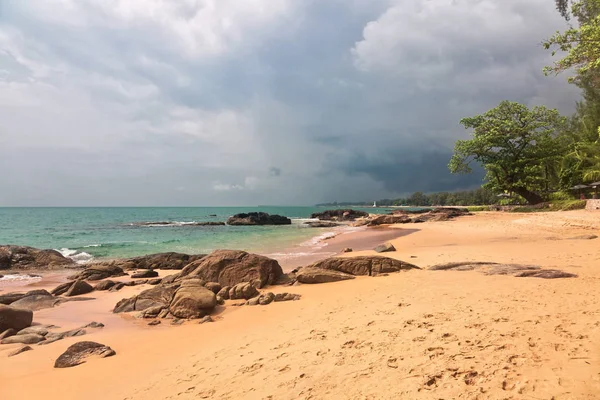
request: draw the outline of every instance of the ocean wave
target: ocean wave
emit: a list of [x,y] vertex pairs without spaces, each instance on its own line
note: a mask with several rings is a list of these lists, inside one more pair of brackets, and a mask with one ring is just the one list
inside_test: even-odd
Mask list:
[[207,222],[189,221],[156,221],[152,222],[142,222],[130,223],[129,226],[140,227],[170,227],[193,226],[215,226],[226,225],[222,222],[218,222],[212,221]]
[[62,248],[56,251],[60,252],[64,257],[70,258],[78,264],[84,264],[92,260],[93,256],[86,252],[66,248]]
[[19,274],[8,274],[1,277],[0,278],[0,283],[3,282],[34,282],[41,281],[43,277],[35,275]]
[[311,256],[333,256],[338,253],[332,252],[316,252],[298,252],[278,253],[274,253],[266,254],[267,258],[268,257],[279,259],[290,259]]
[[102,244],[93,244],[89,245],[83,246],[83,248],[87,248],[102,247]]
[[321,248],[327,246],[328,244],[325,240],[331,239],[335,237],[342,232],[336,232],[330,231],[314,237],[300,244],[300,246],[317,248]]

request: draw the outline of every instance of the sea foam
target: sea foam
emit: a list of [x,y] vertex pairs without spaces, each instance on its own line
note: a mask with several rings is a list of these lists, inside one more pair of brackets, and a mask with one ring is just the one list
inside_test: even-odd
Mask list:
[[[92,260],[93,256],[86,252],[66,248],[62,248],[56,251],[60,252],[64,257],[70,258],[78,264],[84,264]],[[96,247],[92,245],[93,246],[85,246],[88,247]]]

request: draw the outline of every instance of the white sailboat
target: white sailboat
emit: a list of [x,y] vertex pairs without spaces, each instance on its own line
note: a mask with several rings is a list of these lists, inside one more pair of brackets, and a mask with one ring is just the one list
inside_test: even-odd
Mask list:
[[376,202],[375,200],[372,207],[375,208],[377,207]]

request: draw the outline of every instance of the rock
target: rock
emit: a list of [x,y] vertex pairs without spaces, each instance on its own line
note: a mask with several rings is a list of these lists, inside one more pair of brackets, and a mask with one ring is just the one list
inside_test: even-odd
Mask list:
[[122,289],[126,285],[122,282],[117,282],[108,290],[111,292],[118,291]]
[[231,288],[229,292],[229,299],[234,300],[241,299],[245,299],[247,300],[251,298],[255,297],[259,295],[259,293],[255,286],[251,283],[247,282],[243,282],[236,285]]
[[231,289],[231,287],[229,286],[224,286],[217,294],[217,296],[221,297],[224,300],[229,300],[229,292]]
[[313,284],[326,283],[347,280],[356,278],[354,276],[346,273],[333,270],[318,268],[307,267],[300,269],[296,276],[296,280],[301,283],[308,284]]
[[213,293],[218,294],[221,290],[222,288],[220,284],[216,282],[209,282],[205,284],[205,287],[213,292]]
[[333,257],[314,263],[309,267],[337,271],[357,276],[362,275],[374,276],[380,274],[420,268],[412,264],[386,257],[378,256],[360,256],[356,257],[343,258]]
[[250,299],[246,302],[246,305],[253,306],[258,305],[259,303],[259,298],[257,297]]
[[68,277],[68,279],[77,280],[83,280],[96,281],[106,279],[112,277],[117,277],[126,275],[123,271],[123,269],[115,265],[107,264],[96,264],[91,266],[90,266],[85,269],[77,274]]
[[294,301],[298,300],[302,297],[301,296],[297,294],[287,293],[278,293],[277,295],[276,293],[274,300],[275,302],[290,301]]
[[353,251],[353,249],[351,248],[344,248],[342,252],[344,253],[348,253]]
[[395,252],[396,250],[394,246],[390,243],[386,243],[376,247],[374,250],[375,251],[378,253],[389,252]]
[[291,219],[283,216],[277,215],[272,215],[262,212],[252,212],[246,213],[237,214],[233,216],[228,218],[227,223],[229,225],[287,225],[291,224]]
[[57,251],[53,250],[43,250],[25,246],[4,245],[0,245],[0,270],[23,270],[32,269],[39,270],[56,269],[75,264],[73,260],[65,257]]
[[42,325],[43,326],[31,326],[27,328],[21,330],[16,334],[18,335],[33,334],[37,334],[42,336],[46,336],[47,335],[49,331],[46,327]]
[[131,281],[132,285],[133,286],[137,286],[146,284],[148,281],[148,279],[137,279],[139,280]]
[[573,278],[575,278],[578,276],[576,274],[568,273],[563,271],[552,269],[542,269],[538,271],[525,271],[518,273],[513,276],[518,277],[530,277],[546,279]]
[[179,274],[174,274],[166,276],[167,277],[162,278],[161,283],[164,284],[170,284],[175,282],[178,277],[179,279],[180,274],[178,273]]
[[416,223],[432,221],[445,221],[453,219],[462,216],[471,214],[468,210],[463,208],[442,207],[433,209],[412,219],[413,222]]
[[216,298],[216,299],[218,305],[222,305],[226,302],[225,301],[222,296],[217,295]]
[[171,321],[171,325],[180,325],[184,323],[184,320],[176,318]]
[[163,306],[156,306],[148,308],[142,312],[142,318],[155,318],[166,308]]
[[38,334],[32,333],[30,334],[16,335],[3,339],[0,343],[5,344],[12,344],[16,343],[25,344],[35,344],[47,339],[43,336]]
[[201,280],[190,279],[182,282],[181,286],[175,294],[169,308],[171,314],[178,318],[200,318],[212,312],[217,303],[215,293],[204,287]]
[[71,286],[74,282],[75,281],[70,281],[59,285],[53,289],[50,293],[51,294],[57,296],[61,295],[67,292]]
[[111,280],[103,280],[94,286],[94,290],[101,291],[109,290],[110,289],[115,286],[116,282],[115,282]]
[[542,269],[540,266],[513,264],[506,264],[490,262],[477,262],[467,261],[465,262],[455,262],[435,265],[429,268],[430,270],[445,271],[451,270],[456,271],[466,271],[477,270],[487,275],[508,275],[516,277],[533,277],[545,279],[570,278],[578,277],[577,275],[554,269]]
[[64,295],[68,297],[76,296],[89,293],[93,291],[94,290],[92,286],[86,282],[81,280],[76,280],[78,281],[73,282],[69,289],[67,291]]
[[266,257],[241,251],[233,250],[216,250],[202,259],[189,264],[181,272],[177,280],[192,278],[199,278],[209,282],[217,282],[223,286],[232,286],[242,282],[254,282],[259,289],[267,285],[274,284],[283,274],[281,267],[277,261]]
[[158,272],[153,270],[147,269],[149,270],[142,270],[135,273],[131,275],[131,278],[137,279],[138,278],[154,278],[159,276]]
[[84,326],[83,328],[92,328],[96,329],[100,328],[104,328],[105,325],[103,323],[99,323],[94,321]]
[[155,326],[161,324],[161,321],[159,320],[154,320],[150,322],[146,325],[152,326]]
[[13,292],[0,295],[0,304],[9,305],[21,299],[29,296],[38,295],[46,295],[50,296],[49,292],[43,289],[38,290],[33,290],[25,293],[21,293]]
[[159,285],[141,292],[139,295],[126,299],[124,299],[118,302],[113,311],[115,313],[138,311],[143,311],[149,308],[159,306],[164,308],[168,308],[178,287],[171,285]]
[[0,341],[5,338],[16,335],[17,331],[15,329],[9,328],[11,329],[7,329],[2,332],[0,332]]
[[0,332],[3,332],[9,329],[13,329],[18,332],[19,331],[30,326],[31,326],[33,318],[33,312],[29,310],[20,309],[12,306],[0,305]]
[[316,218],[320,220],[348,221],[352,221],[358,218],[363,217],[367,217],[370,215],[366,212],[349,209],[338,209],[334,210],[327,210],[323,212],[319,213],[313,213],[310,218]]
[[168,309],[166,307],[165,309],[161,311],[161,312],[158,316],[158,318],[172,318],[172,316],[170,314]]
[[91,268],[117,268],[123,270],[155,270],[159,269],[168,270],[179,270],[189,263],[203,258],[205,255],[201,254],[197,255],[193,255],[171,252],[161,253],[129,258],[98,262],[91,266]]
[[33,348],[29,346],[24,346],[8,354],[8,357],[12,357],[27,351],[33,350]]
[[369,226],[373,226],[393,224],[400,224],[411,223],[412,219],[407,215],[401,214],[399,215],[383,215],[376,217],[367,224]]
[[275,296],[273,293],[269,292],[262,294],[257,298],[258,300],[258,304],[263,305],[267,305],[274,301],[275,297]]
[[305,222],[306,225],[313,228],[327,228],[340,226],[340,224],[334,222],[312,221],[308,221],[310,222]]
[[213,319],[208,315],[204,317],[199,320],[199,324],[205,324],[203,323],[213,322]]
[[11,304],[11,306],[18,308],[32,311],[36,311],[47,308],[51,308],[61,303],[62,299],[53,296],[49,294],[43,295],[34,295],[25,297]]
[[59,356],[54,365],[55,368],[66,368],[75,366],[84,363],[86,358],[93,356],[98,356],[102,358],[113,356],[116,354],[114,350],[107,346],[98,343],[87,341],[83,341],[70,346],[64,353]]
[[577,236],[568,238],[570,240],[591,240],[596,239],[599,237],[596,235],[579,235],[581,236]]
[[161,283],[162,281],[162,279],[160,278],[156,278],[152,279],[149,279],[147,283],[147,284],[152,285],[157,285]]

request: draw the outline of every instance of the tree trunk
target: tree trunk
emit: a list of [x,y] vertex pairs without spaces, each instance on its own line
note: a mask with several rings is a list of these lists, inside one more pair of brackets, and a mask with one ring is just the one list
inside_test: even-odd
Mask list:
[[529,204],[532,205],[538,204],[543,202],[543,198],[539,195],[523,187],[519,187],[517,188],[513,188],[513,191],[522,197],[526,199]]

